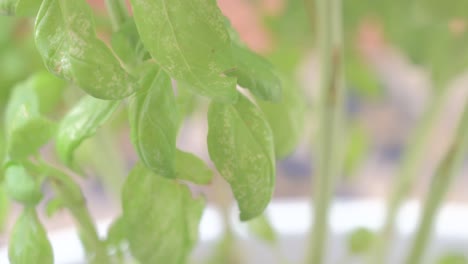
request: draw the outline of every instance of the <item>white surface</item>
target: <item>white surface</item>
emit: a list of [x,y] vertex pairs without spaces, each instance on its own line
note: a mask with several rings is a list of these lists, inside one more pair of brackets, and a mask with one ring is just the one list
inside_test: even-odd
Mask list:
[[[330,225],[332,234],[336,236],[343,235],[359,227],[365,227],[376,231],[381,225],[385,215],[384,204],[377,200],[348,200],[342,201],[336,200],[331,210]],[[310,209],[306,201],[286,200],[272,202],[266,213],[280,237],[289,236],[303,236],[308,229],[311,216]],[[468,240],[468,230],[465,225],[468,221],[468,206],[456,204],[447,204],[441,211],[436,224],[435,237],[439,239]],[[75,230],[71,228],[49,234],[50,239],[54,249],[56,264],[68,264],[79,263],[83,258],[83,251]],[[221,218],[217,210],[212,207],[208,207],[203,215],[200,227],[200,242],[205,243],[215,240],[220,236],[222,228]],[[419,207],[416,202],[412,201],[405,204],[400,212],[397,222],[397,230],[401,236],[407,236],[413,232],[418,223]],[[239,235],[243,237],[247,237],[246,226],[237,220],[237,212],[233,212],[233,224]],[[99,232],[103,237],[112,221],[108,219],[98,223]],[[7,259],[7,249],[0,249],[0,263],[9,263]]]

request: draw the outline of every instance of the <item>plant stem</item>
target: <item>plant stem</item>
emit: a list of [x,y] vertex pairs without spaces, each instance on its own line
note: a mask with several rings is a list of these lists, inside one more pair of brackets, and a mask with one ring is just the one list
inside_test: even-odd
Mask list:
[[[320,125],[319,129],[318,152],[318,173],[315,175],[313,184],[314,194],[312,198],[315,205],[314,218],[314,224],[310,236],[309,255],[306,263],[320,264],[324,262],[328,233],[329,209],[333,195],[335,184],[341,172],[342,160],[342,152],[340,148],[342,144],[343,116],[344,79],[343,62],[342,33],[342,11],[341,0],[316,0],[316,12],[315,14],[318,19],[318,36],[321,68],[319,114]],[[312,2],[307,2],[308,6],[312,8]]]
[[453,180],[459,171],[466,153],[468,150],[468,103],[466,103],[465,110],[460,123],[457,134],[453,142],[451,147],[436,171],[432,180],[428,196],[426,200],[417,233],[410,252],[405,263],[410,264],[417,264],[421,263],[431,235],[434,221],[441,204]]
[[122,24],[125,22],[129,15],[128,16],[128,11],[124,0],[105,0],[106,7],[108,11],[114,32],[119,30]]
[[388,254],[390,242],[393,236],[397,214],[399,209],[413,187],[415,183],[417,172],[431,131],[438,116],[443,108],[447,93],[451,89],[443,89],[441,93],[436,95],[430,104],[428,111],[424,115],[421,121],[408,142],[412,144],[407,144],[408,148],[406,151],[404,159],[398,175],[394,182],[387,207],[388,212],[382,229],[380,239],[376,244],[373,257],[370,258],[372,264],[383,264]]
[[92,219],[86,206],[85,200],[79,188],[66,173],[55,167],[44,162],[41,162],[41,165],[50,178],[53,186],[59,196],[63,201],[65,207],[69,210],[76,221],[79,227],[83,244],[91,263],[98,264],[105,264],[110,263],[110,261],[105,243],[100,239]]

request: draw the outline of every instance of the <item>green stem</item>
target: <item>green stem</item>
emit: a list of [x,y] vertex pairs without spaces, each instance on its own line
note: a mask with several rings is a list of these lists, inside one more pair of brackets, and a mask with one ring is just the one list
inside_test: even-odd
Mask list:
[[98,264],[105,264],[110,263],[110,261],[105,243],[101,241],[99,237],[91,216],[86,206],[86,202],[79,187],[68,174],[53,166],[41,161],[40,166],[44,169],[50,179],[53,186],[59,196],[63,201],[65,207],[69,210],[76,221],[79,227],[83,244],[91,263]]
[[372,264],[382,264],[387,257],[390,243],[392,240],[397,214],[402,204],[407,197],[410,191],[414,186],[417,173],[421,160],[425,152],[425,148],[431,132],[437,118],[443,108],[447,93],[451,89],[443,89],[441,93],[436,95],[430,105],[428,110],[424,115],[421,121],[411,137],[403,162],[398,175],[394,182],[388,203],[388,211],[381,233],[380,239],[376,244],[373,257],[370,260]]
[[451,147],[436,171],[431,183],[430,189],[426,200],[418,229],[409,254],[405,263],[410,264],[421,264],[432,232],[434,221],[443,200],[453,180],[459,171],[466,153],[468,150],[468,104],[467,102],[458,130],[455,140],[452,143]]
[[129,16],[125,1],[121,0],[105,0],[105,2],[111,21],[113,29],[114,32],[119,30],[121,26],[126,20]]
[[[341,172],[342,161],[343,159],[340,147],[342,142],[343,118],[344,79],[343,64],[342,31],[342,11],[341,0],[316,0],[316,16],[318,19],[318,34],[321,70],[321,88],[319,115],[320,123],[318,143],[318,172],[314,178],[313,187],[314,191],[313,204],[315,204],[314,219],[314,224],[310,236],[309,255],[306,263],[320,264],[324,262],[328,234],[329,210],[336,182]],[[311,1],[308,6],[312,7]]]

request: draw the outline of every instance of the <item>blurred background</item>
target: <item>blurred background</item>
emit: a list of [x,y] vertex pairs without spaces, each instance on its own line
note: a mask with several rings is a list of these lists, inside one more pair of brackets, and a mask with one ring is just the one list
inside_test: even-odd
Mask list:
[[[415,170],[416,183],[412,189],[410,198],[418,199],[426,197],[430,179],[435,168],[447,151],[468,96],[468,1],[458,0],[447,1],[433,0],[343,0],[346,80],[346,145],[342,147],[345,154],[344,171],[336,192],[336,197],[346,199],[364,198],[385,200],[389,195],[394,178],[398,175],[406,151],[414,142],[415,130],[435,98],[442,97],[441,107],[429,132],[420,161]],[[285,98],[282,103],[289,111],[279,113],[272,105],[261,105],[275,131],[275,139],[278,144],[277,153],[281,160],[278,164],[278,170],[275,199],[309,199],[315,168],[315,159],[313,149],[317,123],[314,118],[319,80],[316,44],[315,19],[307,10],[313,10],[314,6],[306,6],[303,0],[218,0],[218,4],[247,45],[270,60],[283,78]],[[83,175],[77,177],[83,187],[91,211],[96,220],[116,216],[120,210],[118,193],[128,171],[137,159],[130,142],[125,110],[123,108],[94,138],[90,139],[79,149],[78,162],[82,165]],[[10,92],[14,85],[36,72],[45,70],[34,46],[32,20],[0,16],[0,111],[4,110]],[[209,161],[206,146],[206,100],[196,97],[188,106],[188,116],[178,142],[180,148],[194,152]],[[77,100],[82,93],[77,89],[64,89],[50,94],[57,106],[49,115],[58,120]],[[448,201],[464,204],[468,202],[468,165],[466,161],[448,195]],[[111,42],[111,27],[105,19],[106,13],[103,1],[88,0],[93,7],[100,37],[107,42]],[[65,211],[43,221],[51,231],[72,225],[72,220]],[[13,212],[5,220],[6,230],[15,222],[17,207],[2,198],[2,214]],[[212,186],[194,188],[216,203],[219,195]],[[42,151],[49,160],[55,160],[53,146],[49,146]],[[6,245],[7,235],[0,234],[0,247]]]

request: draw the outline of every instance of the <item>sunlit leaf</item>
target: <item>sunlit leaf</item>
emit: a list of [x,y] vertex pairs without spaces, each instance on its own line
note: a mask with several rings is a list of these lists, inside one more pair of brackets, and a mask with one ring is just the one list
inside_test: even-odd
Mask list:
[[41,0],[0,0],[0,15],[9,15],[28,16],[32,16],[36,15],[37,12],[41,3]]

